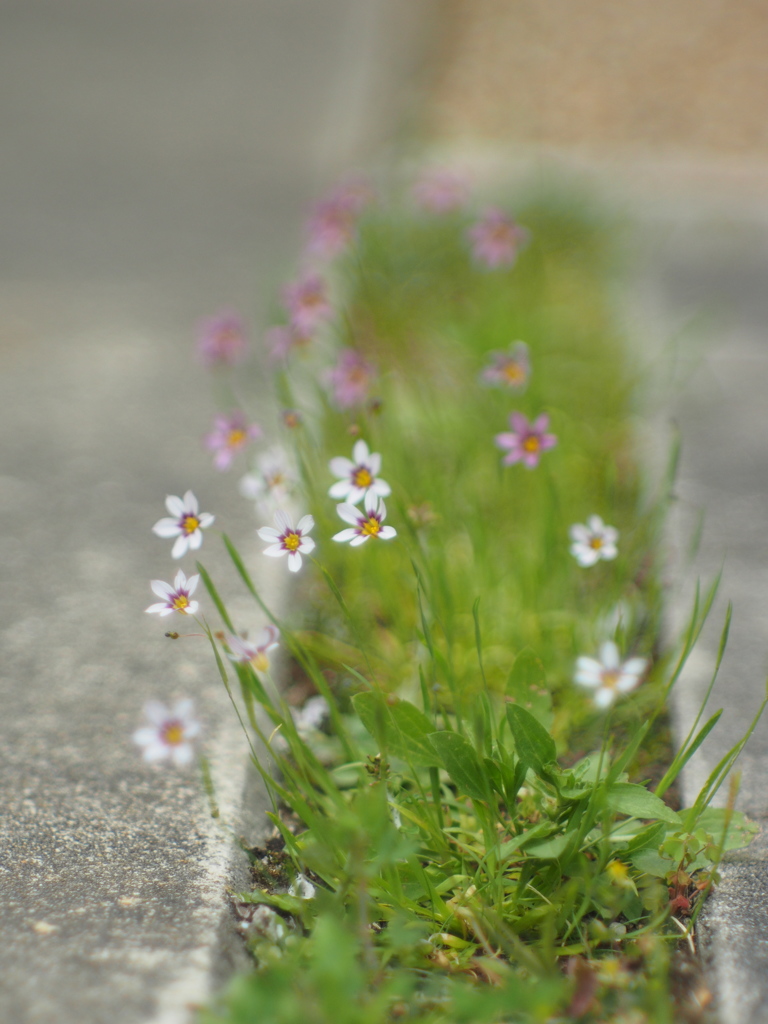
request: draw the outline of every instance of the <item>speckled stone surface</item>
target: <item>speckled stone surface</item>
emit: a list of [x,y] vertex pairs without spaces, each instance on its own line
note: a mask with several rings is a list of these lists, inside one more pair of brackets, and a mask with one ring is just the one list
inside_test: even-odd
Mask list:
[[[673,694],[677,736],[685,736],[701,703],[713,671],[727,602],[733,602],[733,621],[725,657],[706,710],[724,709],[721,721],[689,765],[682,782],[689,806],[720,757],[743,736],[765,693],[768,658],[768,394],[768,199],[742,204],[739,196],[726,192],[704,204],[680,202],[642,221],[637,240],[646,255],[631,304],[633,337],[646,339],[648,360],[666,368],[664,381],[655,375],[657,392],[648,396],[659,414],[656,424],[662,434],[675,420],[683,438],[672,525],[670,573],[674,627],[680,629],[690,609],[695,578],[708,585],[722,568],[722,582],[710,620]],[[697,934],[722,1024],[762,1024],[768,1017],[768,718],[761,721],[736,766],[742,772],[738,805],[764,827],[753,845],[729,855],[722,869],[723,879],[701,913]],[[704,514],[700,546],[692,563],[683,556]],[[713,802],[722,806],[728,794],[727,782]]]
[[[237,469],[226,480],[215,473],[199,444],[216,406],[210,382],[192,358],[196,321],[227,306],[238,308],[252,322],[257,345],[267,301],[294,260],[305,202],[385,133],[385,103],[369,104],[381,48],[396,53],[381,4],[343,0],[183,0],[41,0],[10,0],[0,9],[1,197],[4,225],[0,264],[0,645],[0,1020],[9,1024],[175,1024],[243,959],[225,891],[246,881],[246,865],[232,838],[264,828],[263,795],[255,785],[243,809],[247,749],[203,639],[164,640],[169,621],[146,616],[152,578],[172,579],[171,545],[150,533],[168,495],[191,490],[234,538],[266,591],[277,601],[276,585],[265,579],[252,509],[236,495]],[[131,740],[146,699],[187,696],[195,698],[225,825],[211,819],[197,772],[145,766]],[[240,586],[211,529],[201,553],[227,597],[239,628],[258,629],[263,620]],[[274,430],[275,414],[263,396],[257,370],[246,370],[240,383],[253,418]],[[189,554],[179,564],[194,572]]]

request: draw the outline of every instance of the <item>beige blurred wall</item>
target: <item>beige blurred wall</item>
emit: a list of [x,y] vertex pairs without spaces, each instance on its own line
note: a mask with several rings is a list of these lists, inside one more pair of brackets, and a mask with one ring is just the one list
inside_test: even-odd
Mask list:
[[441,139],[512,142],[600,151],[634,150],[759,158],[768,157],[768,0],[443,0],[442,29],[431,118],[431,133]]

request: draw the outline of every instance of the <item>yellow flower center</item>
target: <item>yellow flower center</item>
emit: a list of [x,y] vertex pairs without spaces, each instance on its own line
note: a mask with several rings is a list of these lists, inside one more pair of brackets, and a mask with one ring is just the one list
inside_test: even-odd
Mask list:
[[530,435],[525,438],[522,446],[527,452],[536,453],[540,447],[540,441],[538,437],[534,435]]
[[200,521],[197,516],[190,514],[183,516],[181,524],[183,531],[188,535],[192,534],[200,527]]
[[265,672],[269,669],[269,662],[266,654],[262,651],[258,651],[251,660],[251,664],[256,671]]
[[614,689],[619,681],[621,674],[619,670],[615,669],[604,669],[601,676],[602,685],[610,689]]
[[595,536],[590,539],[589,544],[590,547],[595,550],[600,550],[603,545],[603,537]]
[[503,366],[502,372],[508,383],[515,384],[522,382],[525,377],[525,373],[523,367],[518,363],[514,361],[510,361]]
[[361,534],[364,536],[371,536],[373,537],[377,536],[381,528],[381,522],[373,516],[370,516],[361,526]]
[[242,428],[234,428],[229,431],[227,442],[227,445],[232,448],[236,448],[243,445],[247,439],[247,432]]
[[188,607],[190,603],[188,597],[183,594],[179,594],[174,598],[172,603],[174,608],[179,611],[184,611]]
[[168,722],[164,727],[162,734],[164,742],[170,745],[178,745],[183,742],[184,736],[183,726],[178,722]]
[[301,536],[295,532],[289,532],[284,537],[282,542],[285,549],[292,553],[297,551],[301,542]]
[[352,481],[354,485],[360,488],[369,488],[374,480],[369,470],[365,467],[360,467],[355,469],[352,475]]

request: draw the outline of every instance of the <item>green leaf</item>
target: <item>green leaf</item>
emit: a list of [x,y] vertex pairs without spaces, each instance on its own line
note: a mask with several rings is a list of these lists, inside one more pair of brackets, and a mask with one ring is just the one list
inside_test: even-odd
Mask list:
[[391,754],[417,767],[443,767],[429,738],[434,731],[434,725],[426,715],[409,702],[373,691],[367,691],[356,695],[351,699],[356,711],[367,731],[373,736],[377,743]]
[[514,738],[517,755],[521,763],[530,768],[540,776],[547,777],[546,765],[556,762],[556,746],[550,734],[533,714],[517,704],[507,704],[506,709],[507,718]]
[[490,787],[486,778],[483,766],[475,750],[466,738],[454,732],[442,731],[432,733],[430,737],[431,742],[453,782],[458,786],[461,792],[475,799],[486,800],[490,797]]
[[554,836],[539,842],[532,843],[525,845],[525,853],[534,857],[547,860],[552,859],[559,859],[563,854],[571,843],[576,834],[575,829],[570,832]]
[[517,656],[507,681],[505,692],[508,697],[531,712],[548,731],[551,727],[553,718],[551,693],[547,690],[545,673],[542,662],[531,648],[525,647]]
[[[723,850],[727,851],[741,848],[749,845],[760,827],[741,812],[733,810],[731,819],[729,823]],[[728,812],[727,808],[710,808],[704,810],[696,821],[696,829],[702,828],[712,835],[715,843],[719,844],[722,838]]]
[[616,812],[644,819],[654,819],[675,824],[681,824],[681,820],[678,814],[667,806],[661,799],[641,785],[627,783],[616,783],[607,789],[607,802],[610,809]]
[[648,849],[643,849],[632,854],[629,858],[634,866],[639,870],[654,877],[663,878],[675,867],[673,861],[660,855],[656,850]]
[[624,854],[631,856],[643,850],[652,849],[658,850],[660,845],[663,840],[666,833],[666,825],[662,822],[658,822],[644,828],[628,841],[625,849]]

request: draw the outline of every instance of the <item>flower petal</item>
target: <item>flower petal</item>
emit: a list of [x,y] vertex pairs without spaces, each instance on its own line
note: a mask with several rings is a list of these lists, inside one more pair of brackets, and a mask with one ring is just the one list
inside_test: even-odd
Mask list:
[[183,556],[187,551],[189,544],[189,538],[183,534],[178,536],[176,541],[172,548],[171,555],[175,560]]
[[176,519],[164,518],[156,522],[152,530],[157,536],[168,539],[179,534],[181,529]]
[[168,511],[176,520],[182,517],[185,511],[184,501],[180,497],[170,495],[166,497],[165,504]]
[[355,468],[355,464],[346,457],[339,456],[331,459],[329,463],[329,469],[335,476],[347,478],[351,475]]
[[347,528],[332,536],[332,541],[343,542],[351,541],[357,535],[357,531],[351,528]]
[[337,513],[341,519],[350,524],[356,527],[362,519],[360,510],[350,503],[344,503],[337,506]]

